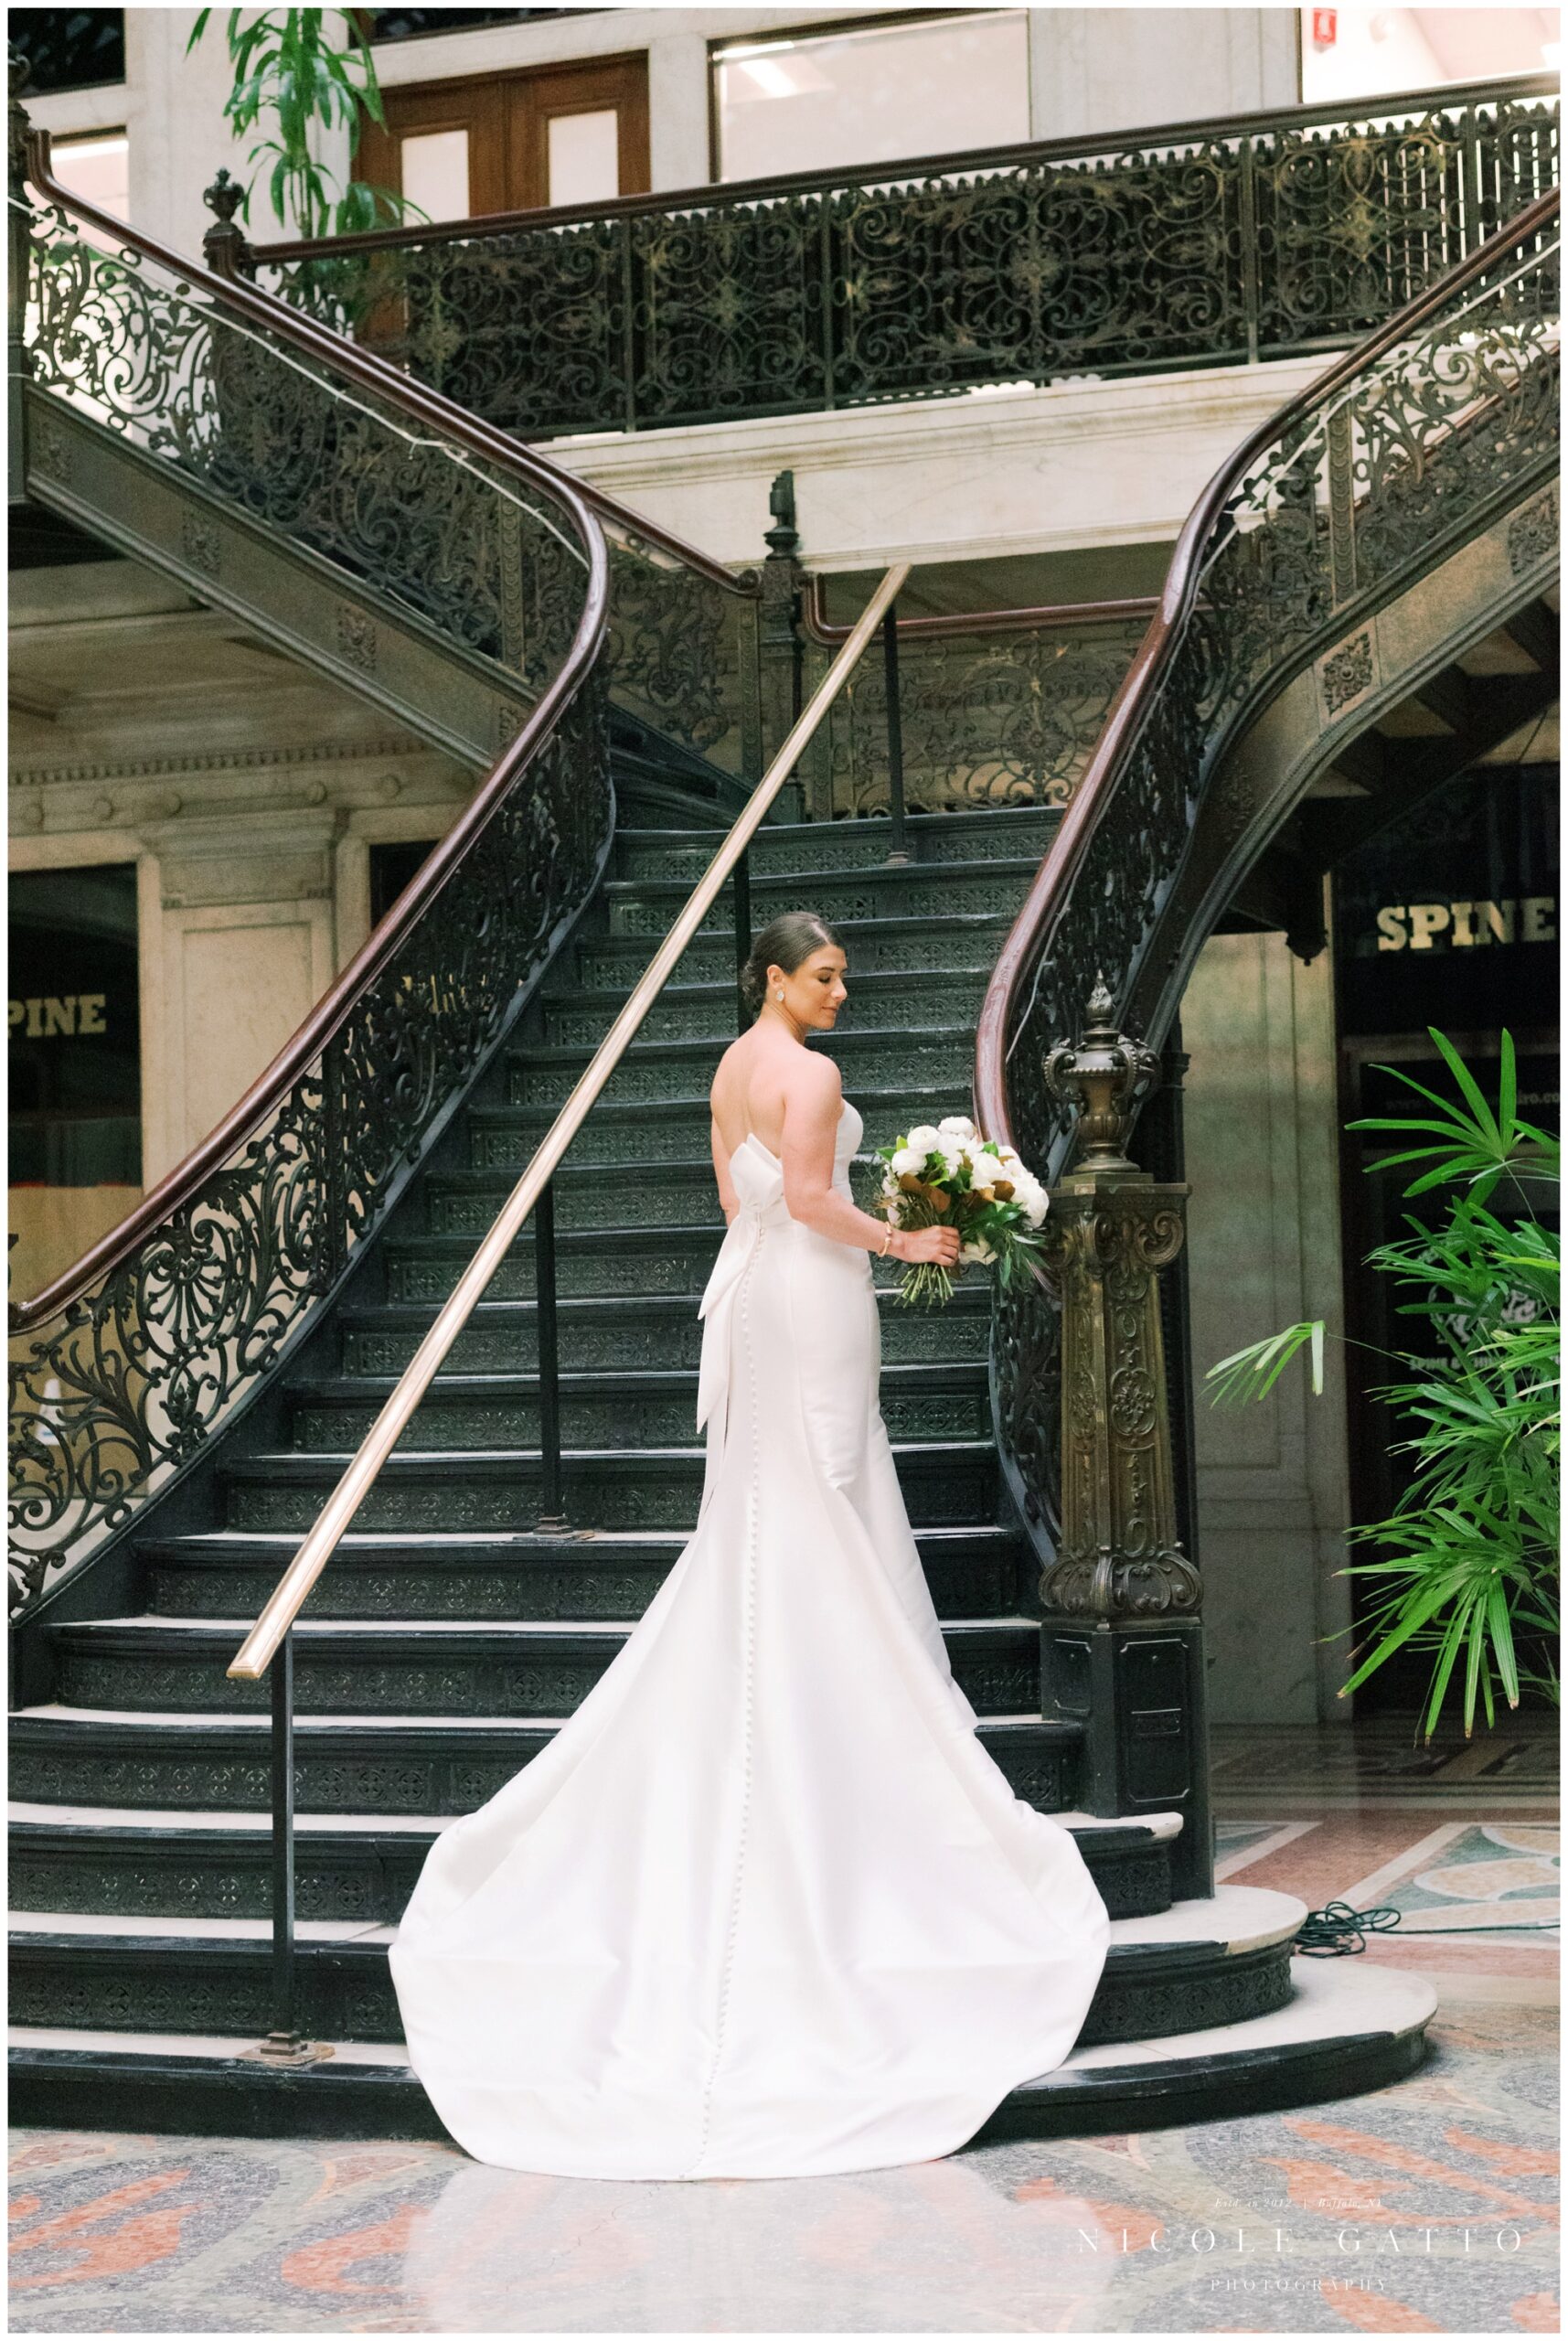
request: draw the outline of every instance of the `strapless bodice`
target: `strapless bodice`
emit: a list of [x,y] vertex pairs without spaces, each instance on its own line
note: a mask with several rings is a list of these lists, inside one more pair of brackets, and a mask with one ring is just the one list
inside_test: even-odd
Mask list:
[[[788,1234],[792,1240],[827,1245],[832,1241],[792,1218],[784,1198],[783,1165],[778,1157],[751,1132],[731,1156],[730,1173],[738,1208],[721,1245],[699,1308],[705,1329],[699,1383],[698,1426],[703,1427],[726,1385],[731,1309],[764,1235]],[[863,1138],[863,1119],[852,1105],[843,1102],[835,1138],[833,1187],[852,1201],[848,1167]],[[870,1277],[869,1256],[863,1263],[866,1278]]]
[[[740,1213],[768,1224],[782,1224],[790,1219],[784,1200],[783,1166],[778,1157],[752,1132],[731,1154],[730,1169]],[[847,1196],[850,1196],[849,1165],[859,1148],[864,1129],[861,1115],[847,1101],[842,1104],[835,1138],[833,1186]]]

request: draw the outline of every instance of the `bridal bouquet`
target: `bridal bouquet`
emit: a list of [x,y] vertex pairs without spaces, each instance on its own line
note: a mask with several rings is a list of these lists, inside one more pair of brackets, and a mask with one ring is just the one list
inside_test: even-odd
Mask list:
[[[993,1266],[1004,1286],[1039,1244],[1037,1234],[1048,1210],[1046,1191],[1013,1149],[981,1137],[969,1118],[953,1116],[935,1125],[919,1125],[878,1152],[884,1166],[880,1195],[886,1217],[901,1231],[944,1224],[955,1225],[961,1237],[960,1262]],[[930,1262],[906,1267],[899,1292],[903,1302],[939,1307],[953,1298],[954,1276],[949,1269]]]

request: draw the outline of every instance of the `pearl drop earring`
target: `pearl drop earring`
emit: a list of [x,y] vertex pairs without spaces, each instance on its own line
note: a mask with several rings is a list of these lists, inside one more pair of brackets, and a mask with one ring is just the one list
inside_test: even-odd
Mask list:
[[775,991],[775,999],[782,1003],[784,998],[784,994],[782,989]]

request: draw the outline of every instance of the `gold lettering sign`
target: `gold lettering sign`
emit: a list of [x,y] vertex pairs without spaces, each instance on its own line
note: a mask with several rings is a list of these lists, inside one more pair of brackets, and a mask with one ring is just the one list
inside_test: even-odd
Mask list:
[[47,1039],[104,1035],[108,1029],[106,1019],[107,994],[90,993],[76,995],[8,999],[8,1032],[13,1038]]
[[1541,895],[1532,897],[1382,906],[1375,913],[1379,953],[1403,950],[1466,949],[1556,941],[1556,897]]

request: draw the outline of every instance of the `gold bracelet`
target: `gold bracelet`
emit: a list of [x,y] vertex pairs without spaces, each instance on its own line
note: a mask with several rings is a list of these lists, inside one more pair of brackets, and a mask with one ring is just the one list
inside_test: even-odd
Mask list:
[[891,1224],[887,1229],[879,1256],[883,1257],[887,1256],[893,1231]]

